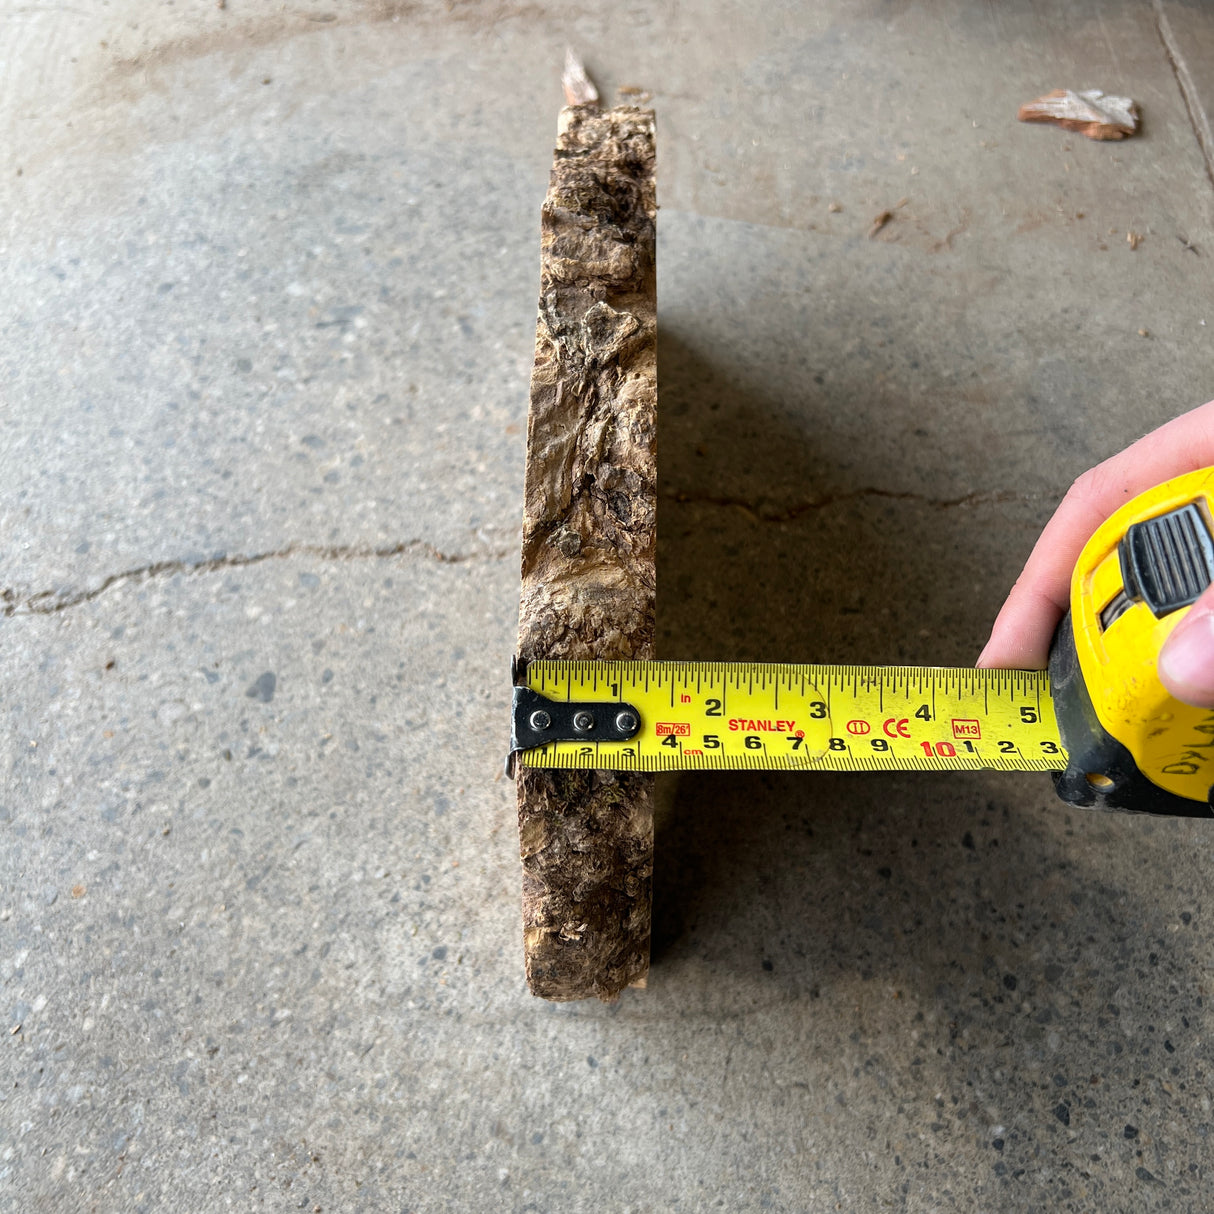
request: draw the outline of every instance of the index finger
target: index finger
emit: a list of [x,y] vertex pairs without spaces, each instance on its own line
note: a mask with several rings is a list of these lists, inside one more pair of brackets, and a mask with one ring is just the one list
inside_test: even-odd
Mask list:
[[1084,545],[1101,523],[1132,497],[1171,478],[1214,464],[1214,400],[1169,422],[1078,478],[1041,534],[1021,574],[996,619],[990,638],[976,664],[980,667],[1042,669],[1046,666],[1054,630],[1068,606],[1071,575]]

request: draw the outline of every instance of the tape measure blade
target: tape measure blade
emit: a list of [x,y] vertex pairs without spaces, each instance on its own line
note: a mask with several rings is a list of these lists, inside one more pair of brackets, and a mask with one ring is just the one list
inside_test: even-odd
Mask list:
[[638,714],[642,728],[626,742],[558,741],[520,756],[526,766],[652,771],[753,769],[845,771],[906,770],[1060,771],[1066,764],[1046,674],[957,668],[643,661],[577,662],[544,660],[528,666],[528,684],[536,690],[559,687],[571,701],[628,703]]

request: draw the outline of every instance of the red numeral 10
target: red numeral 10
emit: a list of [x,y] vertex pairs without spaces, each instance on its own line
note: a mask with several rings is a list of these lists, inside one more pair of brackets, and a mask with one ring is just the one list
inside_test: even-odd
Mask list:
[[956,750],[952,743],[946,741],[935,743],[933,749],[933,744],[924,740],[920,744],[927,757],[934,757],[951,758],[956,756]]

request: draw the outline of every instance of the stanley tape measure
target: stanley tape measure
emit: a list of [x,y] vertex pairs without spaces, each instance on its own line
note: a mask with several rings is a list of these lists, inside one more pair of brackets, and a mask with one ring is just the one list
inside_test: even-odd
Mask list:
[[984,769],[1052,772],[1059,796],[1075,805],[1199,817],[1214,817],[1214,710],[1191,707],[1172,698],[1158,679],[1157,656],[1166,637],[1214,577],[1214,468],[1175,478],[1135,498],[1105,522],[1085,545],[1072,577],[1070,607],[1054,638],[1048,672],[941,668],[698,662],[537,660],[516,663],[509,772],[517,762],[530,767],[663,771],[746,769],[847,771]]

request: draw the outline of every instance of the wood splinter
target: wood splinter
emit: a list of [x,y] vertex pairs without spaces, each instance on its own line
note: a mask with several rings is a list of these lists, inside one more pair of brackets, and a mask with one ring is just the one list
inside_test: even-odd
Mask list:
[[1021,122],[1051,123],[1098,141],[1119,140],[1133,135],[1138,131],[1139,115],[1137,104],[1131,98],[1108,95],[1097,89],[1077,92],[1059,88],[1019,107],[1018,118]]
[[[605,111],[589,104],[564,108],[541,223],[541,283],[528,426],[518,652],[521,658],[650,658],[654,656],[656,512],[656,330],[654,120],[652,112],[627,105]],[[526,978],[533,994],[549,999],[615,998],[623,988],[644,979],[649,964],[653,836],[653,776],[640,773],[519,769],[517,782]]]

